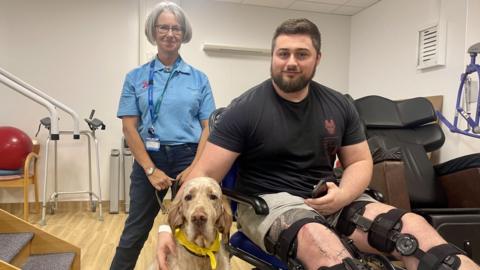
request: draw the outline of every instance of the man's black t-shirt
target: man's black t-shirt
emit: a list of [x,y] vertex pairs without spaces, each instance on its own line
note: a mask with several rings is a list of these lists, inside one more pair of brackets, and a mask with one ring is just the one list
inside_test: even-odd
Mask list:
[[215,128],[209,138],[209,142],[234,152],[241,153],[238,160],[239,170],[239,178],[236,183],[236,190],[246,194],[263,194],[285,192],[306,198],[310,196],[313,187],[321,177],[331,176],[337,151],[340,147],[358,143],[366,139],[357,113],[353,105],[341,94],[324,86],[312,81],[306,98],[300,102],[296,103],[288,101],[282,98],[275,92],[271,80],[267,80],[246,92],[234,100],[222,114]]

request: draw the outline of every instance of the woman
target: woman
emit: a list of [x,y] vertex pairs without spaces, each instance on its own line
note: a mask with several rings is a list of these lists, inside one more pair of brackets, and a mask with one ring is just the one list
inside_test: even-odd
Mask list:
[[162,2],[153,9],[146,20],[145,33],[150,43],[158,47],[157,58],[135,69],[127,74],[121,96],[117,116],[122,119],[123,133],[135,159],[131,176],[130,199],[130,211],[110,269],[133,269],[160,207],[156,197],[161,201],[174,180],[180,180],[187,175],[191,166],[202,150],[208,134],[208,118],[215,106],[209,82],[205,74],[184,62],[179,54],[180,44],[190,42],[192,30],[183,10],[172,2]]

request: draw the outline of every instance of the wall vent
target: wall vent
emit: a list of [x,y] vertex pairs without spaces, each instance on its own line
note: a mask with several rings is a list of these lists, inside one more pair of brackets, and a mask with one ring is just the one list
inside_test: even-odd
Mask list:
[[421,69],[444,65],[445,65],[445,43],[446,37],[445,24],[440,23],[438,24],[429,26],[421,29],[418,33],[417,65],[417,69]]

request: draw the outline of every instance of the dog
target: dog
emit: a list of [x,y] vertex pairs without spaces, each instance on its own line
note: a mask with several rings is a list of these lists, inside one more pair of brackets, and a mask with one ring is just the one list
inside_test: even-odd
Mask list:
[[200,177],[191,180],[186,183],[182,195],[178,194],[171,204],[168,210],[168,222],[173,231],[177,246],[177,256],[170,255],[168,258],[169,269],[174,270],[230,270],[229,253],[225,250],[224,245],[228,243],[229,234],[232,223],[232,213],[228,202],[222,194],[220,186],[214,179],[206,177]]

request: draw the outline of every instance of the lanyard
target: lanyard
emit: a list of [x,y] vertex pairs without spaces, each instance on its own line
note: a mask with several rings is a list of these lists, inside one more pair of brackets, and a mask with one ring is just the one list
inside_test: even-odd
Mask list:
[[154,74],[155,58],[150,64],[149,80],[148,97],[148,102],[151,119],[151,127],[149,128],[149,132],[152,136],[155,133],[154,128],[154,124],[156,121],[158,117],[158,113],[161,104],[169,82],[173,75],[175,70],[175,65],[174,68],[170,73],[163,90],[159,98],[158,102],[154,105],[153,98],[153,88],[154,82],[153,78]]

